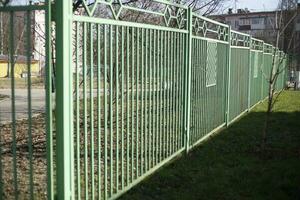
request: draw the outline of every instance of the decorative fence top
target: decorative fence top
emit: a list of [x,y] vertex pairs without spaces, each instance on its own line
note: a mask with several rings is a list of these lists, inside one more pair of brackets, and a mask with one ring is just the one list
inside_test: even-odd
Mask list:
[[254,50],[263,51],[264,49],[264,41],[256,39],[257,38],[251,38],[251,49]]
[[[90,17],[97,17],[116,20],[123,21],[132,21],[128,15],[141,14],[147,14],[151,16],[150,19],[156,23],[156,25],[164,26],[169,27],[181,29],[185,29],[187,20],[187,13],[188,7],[180,4],[175,1],[158,0],[154,0],[146,4],[140,2],[124,3],[120,0],[93,0],[95,1],[87,0],[83,1],[84,10],[86,11],[86,15]],[[106,8],[104,14],[106,15],[99,16],[99,11],[104,8]],[[163,21],[164,24],[160,23]],[[127,11],[127,16],[125,15]]]
[[206,37],[207,38],[216,39],[222,41],[228,41],[229,30],[229,26],[210,19],[193,13],[192,22],[193,29],[192,31],[194,36]]
[[264,53],[268,53],[272,54],[274,50],[274,47],[270,44],[264,43]]
[[246,47],[250,47],[251,40],[251,36],[250,35],[235,31],[231,31],[231,45],[233,46]]

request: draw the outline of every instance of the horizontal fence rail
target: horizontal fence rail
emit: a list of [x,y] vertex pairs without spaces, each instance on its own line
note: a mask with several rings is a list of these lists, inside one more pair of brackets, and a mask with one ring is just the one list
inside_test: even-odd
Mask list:
[[[280,71],[275,87],[277,93],[285,87],[288,60],[286,54],[273,46],[244,33],[233,31],[228,25],[220,23],[192,12],[191,8],[171,1],[161,0],[153,0],[151,5],[146,8],[138,2],[125,4],[120,1],[83,1],[79,8],[73,10],[71,1],[55,0],[55,17],[51,17],[51,0],[42,5],[0,6],[1,22],[1,56],[6,57],[6,78],[0,77],[1,81],[8,81],[8,85],[0,89],[0,199],[116,199],[127,191],[176,157],[188,152],[223,127],[228,126],[268,96],[271,69]],[[37,53],[36,40],[38,36],[43,38],[43,61],[34,59]],[[36,62],[40,63],[41,84],[40,88],[36,88],[34,74]],[[43,32],[37,32],[36,17],[40,13],[44,22]],[[18,78],[20,64],[18,56],[22,56],[25,78]],[[42,105],[37,113],[35,104]],[[26,85],[21,87],[19,81],[23,81]],[[23,27],[24,31],[19,32],[18,27]],[[23,92],[25,100],[19,99]],[[1,99],[4,93],[9,97]],[[18,106],[23,108],[21,115]]]

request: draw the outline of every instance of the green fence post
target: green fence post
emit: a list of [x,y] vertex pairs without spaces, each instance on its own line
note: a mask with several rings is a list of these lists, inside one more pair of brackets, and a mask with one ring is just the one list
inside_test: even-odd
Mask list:
[[50,200],[54,200],[53,167],[53,122],[53,115],[52,110],[53,106],[52,101],[52,70],[51,53],[51,33],[52,29],[51,22],[51,6],[52,2],[49,0],[45,2],[47,3],[47,4],[46,15],[45,13],[46,37],[46,42],[45,47],[47,55],[46,58],[46,72],[45,70],[46,79],[45,83],[46,87],[46,137],[47,144],[46,146],[47,152],[47,199]]
[[263,50],[262,57],[262,66],[261,64],[262,68],[260,69],[261,71],[261,78],[262,76],[261,81],[261,85],[260,83],[261,87],[260,85],[261,89],[261,101],[263,101],[263,95],[264,87],[263,83],[264,79],[264,71],[263,71],[265,63],[265,52],[264,54],[265,48],[265,43],[263,43],[263,45],[262,52]]
[[190,130],[190,114],[191,96],[190,98],[191,92],[191,57],[192,45],[191,47],[192,41],[192,9],[188,7],[188,11],[187,29],[188,31],[186,39],[186,47],[187,51],[185,51],[185,57],[186,61],[185,66],[185,78],[184,85],[185,83],[184,108],[185,112],[184,113],[184,122],[185,129],[184,127],[185,147],[187,154],[189,150]]
[[56,0],[55,9],[56,7],[56,53],[56,167],[57,171],[56,176],[57,198],[58,200],[74,199],[73,188],[73,169],[72,165],[73,161],[73,153],[72,149],[73,137],[73,114],[72,110],[73,106],[72,91],[72,67],[71,60],[72,48],[71,44],[72,34],[71,22],[72,12],[72,0]]
[[251,83],[252,85],[251,78],[252,78],[251,75],[252,71],[250,70],[252,69],[251,64],[252,64],[251,61],[251,57],[252,41],[252,36],[250,36],[249,54],[249,62],[248,66],[249,70],[248,77],[249,75],[248,80],[248,113],[250,110],[251,104],[250,100],[251,102]]
[[229,109],[230,107],[230,78],[231,60],[231,27],[229,27],[228,32],[228,42],[227,61],[227,76],[226,93],[226,107],[225,105],[226,110],[225,113],[226,125],[227,127],[230,121]]

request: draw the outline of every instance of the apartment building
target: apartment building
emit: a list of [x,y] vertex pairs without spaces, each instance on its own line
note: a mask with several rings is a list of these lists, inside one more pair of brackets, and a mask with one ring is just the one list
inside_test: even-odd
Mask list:
[[230,25],[232,29],[238,31],[249,34],[256,38],[261,39],[267,42],[268,43],[275,44],[276,40],[276,32],[274,31],[275,23],[277,18],[277,14],[275,11],[265,12],[250,12],[249,10],[245,9],[239,9],[238,8],[237,13],[233,13],[231,9],[230,8],[228,14],[217,15],[211,16],[211,18],[226,24]]

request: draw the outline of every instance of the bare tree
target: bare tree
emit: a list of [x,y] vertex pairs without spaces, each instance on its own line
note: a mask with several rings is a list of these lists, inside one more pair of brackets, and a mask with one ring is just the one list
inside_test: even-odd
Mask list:
[[[294,0],[281,0],[279,5],[280,11],[277,12],[277,18],[275,21],[275,26],[274,30],[276,33],[276,43],[275,48],[273,52],[272,64],[269,76],[268,74],[263,74],[266,79],[268,83],[268,96],[266,116],[263,129],[261,149],[264,153],[266,145],[267,137],[271,124],[270,119],[273,109],[274,105],[279,97],[280,93],[275,97],[276,88],[276,84],[279,76],[285,69],[282,64],[287,57],[288,53],[292,50],[292,45],[294,33],[287,35],[285,34],[287,29],[294,24],[293,22],[296,18],[298,14],[297,7],[285,7],[288,5],[292,5],[286,2],[297,2]],[[288,37],[288,40],[282,40],[285,41],[289,41],[287,46],[285,49],[285,56],[279,56],[279,51],[280,41],[282,37]],[[289,16],[285,13],[289,12]]]

